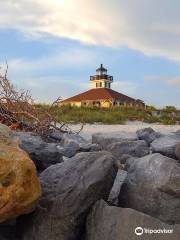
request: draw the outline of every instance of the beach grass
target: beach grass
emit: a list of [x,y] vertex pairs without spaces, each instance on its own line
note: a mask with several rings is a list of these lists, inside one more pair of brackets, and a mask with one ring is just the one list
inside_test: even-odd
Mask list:
[[74,124],[79,123],[87,123],[91,124],[95,123],[114,124],[124,124],[128,121],[141,121],[149,123],[158,123],[166,125],[171,125],[176,124],[179,120],[180,122],[180,115],[176,116],[171,116],[170,112],[165,112],[167,111],[162,112],[161,116],[153,116],[151,109],[145,109],[147,110],[128,107],[120,107],[106,108],[90,107],[92,108],[84,107],[61,106],[56,105],[51,107],[48,105],[42,104],[38,104],[37,107],[50,108],[51,113],[54,114],[59,122],[72,123]]

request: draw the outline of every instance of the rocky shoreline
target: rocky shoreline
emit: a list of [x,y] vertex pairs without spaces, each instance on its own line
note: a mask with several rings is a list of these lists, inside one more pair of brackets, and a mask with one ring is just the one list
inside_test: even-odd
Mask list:
[[[84,138],[89,141],[92,141],[92,135],[98,133],[107,133],[111,134],[112,133],[119,132],[134,133],[139,130],[146,128],[151,128],[155,131],[165,135],[168,135],[179,130],[180,128],[180,126],[178,125],[164,125],[156,123],[147,123],[139,121],[129,121],[125,124],[113,124],[115,125],[109,124],[96,123],[92,124],[86,124],[84,125],[82,130],[80,133],[80,135]],[[81,125],[79,124],[71,124],[70,126],[74,131],[78,131],[80,129]]]
[[[136,133],[120,131],[113,133],[96,133],[92,135],[92,143],[79,135],[63,134],[55,131],[45,140],[34,133],[22,132],[13,132],[1,123],[0,128],[0,141],[1,145],[0,166],[0,240],[102,240],[157,239],[178,240],[180,235],[180,130],[170,134],[163,134],[155,131],[151,128],[139,129]],[[152,234],[144,232],[142,236],[135,235],[136,227],[153,229],[171,229],[173,233]],[[12,179],[12,172],[15,173]]]

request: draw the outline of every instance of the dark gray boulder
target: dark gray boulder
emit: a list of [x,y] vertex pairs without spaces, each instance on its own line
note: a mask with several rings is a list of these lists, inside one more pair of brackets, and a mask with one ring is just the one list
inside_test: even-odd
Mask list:
[[57,148],[62,155],[69,158],[73,157],[79,150],[80,152],[80,148],[79,144],[73,141],[72,141],[68,143],[67,144],[62,146],[63,145],[58,144],[57,147]]
[[66,157],[70,157],[74,156],[77,152],[86,152],[97,151],[101,150],[101,147],[97,144],[93,144],[87,141],[81,136],[77,134],[71,134],[65,133],[67,134],[63,134],[63,136],[59,146],[59,149],[64,149],[64,154]]
[[[112,206],[109,206],[102,200],[96,203],[93,207],[88,216],[86,226],[87,231],[86,232],[86,240],[134,240],[138,239],[143,240],[179,240],[180,232],[180,225],[169,225],[164,223],[157,219],[137,211],[132,209],[124,208],[120,208]],[[143,228],[136,232],[140,234],[142,230],[142,235],[136,235],[134,230],[138,227]],[[157,233],[160,231],[164,229],[170,233]],[[147,229],[150,229],[154,231],[153,233],[146,233]]]
[[81,144],[80,147],[80,151],[85,152],[102,151],[100,150],[102,150],[101,146],[97,144],[88,143],[86,144]]
[[119,201],[118,198],[120,194],[121,188],[127,176],[127,172],[123,170],[118,170],[114,183],[109,196],[108,199],[108,203],[115,206],[118,206]]
[[64,156],[63,157],[63,162],[71,160],[72,159]]
[[[116,159],[120,160],[121,163],[124,163],[124,154],[130,155],[134,157],[142,157],[149,154],[150,150],[147,143],[146,142],[142,140],[137,140],[139,141],[129,141],[119,142],[113,143],[108,146],[108,151],[110,151]],[[122,162],[121,160],[122,157]]]
[[124,167],[124,170],[127,171],[129,170],[131,165],[134,164],[135,161],[139,159],[140,158],[130,157],[126,160]]
[[180,160],[180,144],[179,142],[176,146],[175,154],[177,159]]
[[160,137],[161,135],[161,134],[155,131],[151,128],[150,127],[148,128],[141,129],[136,131],[138,132],[136,132],[138,137],[140,140],[144,140],[145,141],[149,144],[155,140],[155,139]]
[[26,225],[21,227],[25,230],[24,231],[22,239],[25,240],[50,240],[48,239],[57,240],[79,240],[84,233],[85,221],[88,212],[91,206],[98,200],[102,198],[107,199],[115,177],[116,173],[113,167],[113,156],[107,152],[92,152],[90,153],[79,153],[69,161],[59,164],[54,165],[45,170],[40,176],[43,192],[43,196],[40,202],[38,210],[32,215],[21,221]]
[[114,165],[116,169],[123,170],[124,170],[124,168],[125,164],[123,164],[118,160],[115,159],[114,161]]
[[54,164],[60,163],[63,162],[62,156],[63,157],[64,156],[70,158],[77,154],[77,153],[82,151],[85,152],[98,151],[102,149],[97,144],[93,144],[88,142],[83,138],[79,135],[71,134],[66,134],[68,133],[63,134],[56,132],[52,133],[55,141],[56,138],[57,142],[49,142],[45,141],[38,135],[34,133],[28,132],[15,132],[14,134],[20,141],[20,147],[29,154],[31,158],[34,162],[38,170],[38,171],[42,171]]
[[155,153],[160,153],[164,155],[169,157],[176,158],[175,150],[178,143],[180,143],[180,135],[176,134],[170,134],[172,135],[168,135],[162,136],[158,138],[151,143],[152,152]]
[[19,138],[21,143],[20,142],[20,147],[29,154],[30,157],[34,162],[38,170],[38,171],[42,171],[52,165],[57,163],[61,163],[63,160],[62,161],[63,152],[58,149],[56,144],[54,143],[48,143],[44,141],[43,140],[41,137],[33,133],[29,132],[19,132],[15,133],[15,136]]
[[176,130],[178,131],[174,132],[175,134],[180,135],[180,130]]
[[13,240],[11,239],[5,238],[0,232],[0,240]]
[[84,139],[83,137],[78,134],[71,134],[65,133],[62,138],[61,143],[62,146],[66,146],[73,142],[78,144],[79,146],[79,148],[84,145],[88,144],[89,142]]
[[19,240],[17,239],[16,230],[16,221],[14,220],[10,220],[12,221],[3,222],[5,223],[0,223],[0,240]]
[[63,133],[59,132],[61,131],[54,130],[56,131],[52,131],[49,136],[49,139],[56,142],[60,142],[61,141],[63,137]]
[[92,143],[94,143],[99,144],[102,148],[106,150],[108,145],[109,145],[116,142],[133,141],[138,140],[136,133],[126,132],[125,132],[121,131],[123,132],[119,132],[103,133],[97,133],[92,135]]
[[130,163],[128,170],[128,175],[124,184],[123,185],[119,199],[120,206],[132,208],[142,212],[146,213],[163,221],[170,223],[180,223],[180,167],[179,163],[175,160],[167,157],[160,154],[152,154],[138,159],[134,159]]
[[116,164],[120,164],[118,163],[122,164],[125,164],[128,159],[132,157],[131,155],[127,154],[123,154],[119,157],[121,158],[119,159],[120,158],[116,159]]

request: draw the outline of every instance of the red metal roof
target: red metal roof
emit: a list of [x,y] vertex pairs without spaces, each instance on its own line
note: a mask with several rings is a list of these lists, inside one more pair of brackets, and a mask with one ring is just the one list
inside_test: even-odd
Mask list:
[[96,88],[92,89],[77,95],[69,98],[61,102],[70,102],[74,101],[75,102],[79,102],[87,100],[102,100],[109,99],[120,100],[126,102],[132,102],[136,101],[136,100],[123,94],[122,94],[111,89],[105,88]]

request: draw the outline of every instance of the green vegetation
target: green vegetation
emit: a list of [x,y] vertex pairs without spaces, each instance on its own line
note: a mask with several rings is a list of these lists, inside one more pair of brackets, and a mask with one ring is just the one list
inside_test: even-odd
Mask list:
[[[160,114],[156,116],[157,115],[152,112],[157,111],[154,107],[150,107],[145,110],[128,107],[116,107],[108,109],[104,108],[99,108],[95,107],[91,108],[84,107],[78,108],[80,107],[63,106],[61,107],[56,105],[50,108],[52,113],[56,116],[59,122],[72,123],[91,123],[89,124],[100,122],[106,124],[125,124],[127,120],[136,121],[134,120],[142,121],[150,123],[157,123],[169,125],[176,124],[176,122],[180,122],[180,111],[175,109],[176,108],[172,107],[170,112],[170,106],[167,112],[167,107],[162,110]],[[49,105],[43,105],[39,104],[36,106],[40,108],[42,107],[49,108]]]

